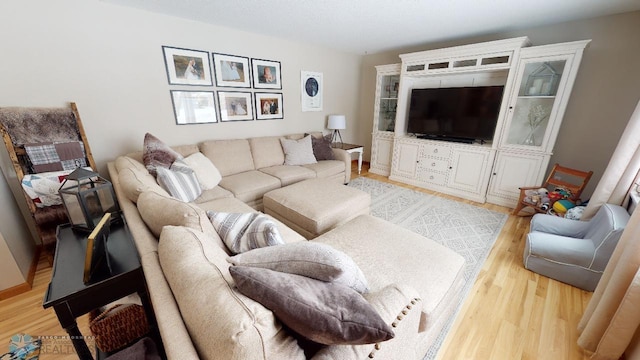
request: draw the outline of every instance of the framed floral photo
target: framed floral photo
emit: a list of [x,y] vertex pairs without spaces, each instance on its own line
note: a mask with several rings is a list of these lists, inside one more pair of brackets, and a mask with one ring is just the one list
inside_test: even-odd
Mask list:
[[283,119],[283,97],[282,93],[254,93],[255,98],[256,118],[258,120],[279,119]]
[[253,87],[257,89],[261,88],[268,89],[282,89],[281,78],[281,67],[280,62],[258,59],[252,59],[252,70],[254,75],[253,80]]
[[164,57],[166,70],[169,84],[174,85],[194,85],[209,86],[213,85],[212,79],[211,68],[209,53],[205,51],[192,50],[165,46],[162,46]]
[[217,121],[216,111],[213,91],[186,91],[170,90],[177,125],[190,124],[215,123],[219,121]]
[[222,122],[233,121],[242,121],[253,120],[253,110],[251,94],[250,92],[226,92],[218,91],[218,100],[220,112],[220,118]]
[[222,87],[236,87],[247,88],[251,87],[250,77],[249,58],[247,57],[238,56],[223,54],[213,53],[214,70],[216,75],[216,85]]

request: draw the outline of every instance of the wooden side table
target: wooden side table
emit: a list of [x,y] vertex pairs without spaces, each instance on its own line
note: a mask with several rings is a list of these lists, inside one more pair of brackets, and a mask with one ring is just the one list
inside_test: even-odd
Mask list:
[[110,257],[111,269],[111,274],[105,274],[87,284],[83,283],[83,273],[86,247],[88,233],[71,229],[70,224],[60,225],[57,230],[57,245],[55,254],[51,281],[46,292],[43,303],[44,308],[53,307],[60,323],[69,335],[80,359],[92,359],[92,355],[77,325],[76,318],[89,312],[133,293],[137,293],[142,301],[153,338],[160,352],[162,352],[162,344],[154,314],[149,299],[144,275],[138,254],[125,221],[111,224],[110,234],[107,241],[107,250]]
[[340,148],[348,152],[349,154],[358,153],[358,174],[360,174],[361,173],[363,153],[364,147],[361,145],[342,143],[340,147],[340,144],[334,144],[333,146],[337,148]]

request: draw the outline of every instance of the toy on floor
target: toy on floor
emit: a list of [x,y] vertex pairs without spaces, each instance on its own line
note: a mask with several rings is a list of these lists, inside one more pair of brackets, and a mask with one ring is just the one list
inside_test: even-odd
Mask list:
[[541,209],[546,204],[548,209],[550,202],[548,195],[549,191],[545,188],[541,188],[536,190],[525,190],[525,197],[524,201],[531,204],[535,206],[539,206]]

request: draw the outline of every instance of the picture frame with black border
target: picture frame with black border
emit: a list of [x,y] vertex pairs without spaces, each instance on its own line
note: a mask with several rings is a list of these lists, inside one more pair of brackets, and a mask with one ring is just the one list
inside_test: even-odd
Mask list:
[[166,46],[162,46],[168,82],[171,85],[184,85],[209,86],[213,85],[209,52],[197,50],[188,49]]
[[256,114],[256,120],[284,119],[283,102],[283,93],[260,93],[256,92],[254,94]]
[[251,88],[251,73],[248,57],[217,53],[212,53],[213,59],[216,82],[216,86],[222,87]]
[[180,90],[170,90],[174,113],[177,125],[213,123],[218,123],[216,111],[214,95],[214,91]]
[[220,115],[220,122],[241,121],[249,121],[254,120],[253,113],[253,105],[251,92],[223,91],[218,91],[218,103]]
[[282,89],[281,77],[281,63],[277,61],[251,58],[252,65],[253,79],[253,87],[257,89]]

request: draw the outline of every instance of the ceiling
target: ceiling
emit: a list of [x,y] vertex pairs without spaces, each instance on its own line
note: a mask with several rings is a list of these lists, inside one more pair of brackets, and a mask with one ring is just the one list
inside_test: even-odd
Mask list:
[[101,0],[106,2],[218,25],[300,42],[307,42],[351,53],[370,54],[405,47],[499,32],[516,30],[567,21],[640,10],[640,0]]

